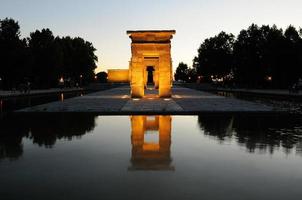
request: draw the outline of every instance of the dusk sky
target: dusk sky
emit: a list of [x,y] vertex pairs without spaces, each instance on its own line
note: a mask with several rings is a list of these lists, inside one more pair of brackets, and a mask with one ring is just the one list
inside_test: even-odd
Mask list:
[[128,62],[131,56],[130,47],[130,40],[126,34],[126,30],[147,29],[176,29],[176,34],[172,42],[172,51],[174,70],[179,62],[183,61],[191,65],[193,57],[197,54],[197,50],[201,42],[208,37],[213,36],[223,30],[237,35],[241,29],[248,27],[252,23],[261,24],[275,24],[279,27],[286,28],[290,23],[298,28],[302,26],[302,0],[296,0],[186,0],[98,0],[0,0],[0,20],[8,16],[20,22],[22,37],[28,37],[29,33],[37,29],[49,28],[53,31],[54,35],[65,36],[79,36],[93,43],[94,47],[98,49],[97,53],[99,60],[97,71],[103,71],[112,68],[128,68]]

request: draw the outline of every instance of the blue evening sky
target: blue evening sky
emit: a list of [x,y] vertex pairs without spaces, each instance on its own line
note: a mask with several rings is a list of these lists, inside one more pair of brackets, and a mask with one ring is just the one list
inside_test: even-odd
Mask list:
[[214,35],[223,30],[227,32],[238,34],[241,29],[246,28],[252,23],[263,24],[275,24],[279,27],[286,28],[290,23],[298,28],[302,26],[302,0],[0,0],[0,19],[7,17],[13,18],[20,22],[22,37],[28,37],[29,33],[37,29],[49,28],[53,31],[54,35],[65,36],[79,36],[93,43],[98,50],[97,54],[99,58],[98,71],[110,68],[127,68],[130,57],[130,40],[126,34],[126,30],[135,29],[175,29],[177,32],[172,43],[172,50],[174,69],[181,60],[191,65],[193,57],[197,54],[197,49],[202,41],[206,38]]

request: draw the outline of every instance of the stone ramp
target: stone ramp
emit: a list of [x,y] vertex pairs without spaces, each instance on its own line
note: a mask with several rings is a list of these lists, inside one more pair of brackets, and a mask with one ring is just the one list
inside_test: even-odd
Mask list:
[[80,97],[73,98],[62,101],[49,103],[19,110],[16,112],[88,112],[113,115],[134,114],[197,114],[205,112],[209,113],[226,112],[234,113],[235,112],[255,112],[253,113],[262,112],[278,112],[274,108],[261,104],[248,101],[239,100],[234,98],[220,96],[205,92],[179,87],[174,87],[172,91],[173,95],[172,98],[157,98],[156,95],[147,96],[146,98],[138,99],[131,99],[129,94],[130,92],[130,87],[121,87],[93,93]]
[[155,98],[157,99],[150,98],[152,99],[131,100],[129,100],[121,110],[121,111],[126,112],[154,112],[158,113],[163,112],[163,113],[168,112],[180,112],[184,110],[172,99],[163,99]]

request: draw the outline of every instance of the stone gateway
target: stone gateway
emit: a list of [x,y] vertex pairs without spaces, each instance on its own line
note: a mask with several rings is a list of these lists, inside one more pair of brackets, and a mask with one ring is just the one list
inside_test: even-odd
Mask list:
[[[132,56],[129,65],[129,80],[131,88],[131,96],[134,98],[140,98],[144,97],[146,88],[151,87],[158,90],[159,97],[171,97],[171,90],[173,78],[172,68],[171,51],[171,40],[176,32],[175,30],[140,30],[138,31],[127,31],[127,33],[132,40],[131,47]],[[116,80],[111,75],[109,70],[109,75],[112,79],[109,78],[109,82],[115,82]]]

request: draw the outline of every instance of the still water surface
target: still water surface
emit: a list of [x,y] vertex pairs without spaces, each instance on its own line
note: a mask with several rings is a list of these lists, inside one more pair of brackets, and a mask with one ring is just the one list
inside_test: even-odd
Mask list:
[[292,199],[302,199],[302,115],[277,116],[235,115],[168,116],[98,116],[90,114],[55,114],[41,115],[18,115],[8,116],[0,120],[0,199],[134,199]]

